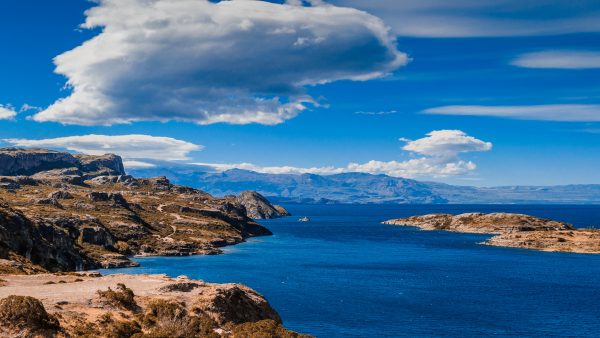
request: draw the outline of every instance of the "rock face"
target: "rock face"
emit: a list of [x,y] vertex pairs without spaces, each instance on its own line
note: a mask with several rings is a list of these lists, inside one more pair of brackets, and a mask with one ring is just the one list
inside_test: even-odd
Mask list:
[[73,156],[78,160],[79,164],[78,167],[86,174],[87,178],[91,178],[99,176],[114,176],[125,175],[125,170],[121,159],[118,155],[109,154],[98,156],[84,155],[78,154]]
[[245,207],[247,216],[253,219],[269,219],[287,216],[291,214],[284,208],[280,206],[273,206],[265,197],[254,191],[245,191],[236,197],[236,201],[240,204]]
[[546,251],[555,251],[581,253],[600,253],[600,230],[588,229],[576,229],[570,224],[527,215],[506,213],[493,213],[489,214],[477,213],[468,213],[460,215],[440,214],[432,214],[420,216],[414,216],[402,219],[395,219],[384,222],[386,224],[401,226],[412,226],[431,231],[436,230],[466,233],[492,234],[497,235],[482,243],[488,245],[532,249]]
[[237,284],[211,284],[183,277],[169,278],[163,275],[114,275],[102,277],[94,274],[44,275],[32,276],[3,276],[4,286],[0,287],[0,336],[18,336],[79,337],[83,336],[112,337],[129,337],[137,333],[149,337],[242,337],[240,330],[256,322],[258,327],[271,326],[283,333],[278,335],[264,331],[255,337],[308,337],[283,329],[279,316],[262,295],[245,286]]
[[[10,263],[3,264],[0,260],[0,271],[30,273],[45,269],[51,271],[71,271],[110,267],[135,266],[127,257],[133,255],[187,255],[220,253],[219,247],[243,242],[248,237],[270,235],[270,231],[247,217],[245,208],[235,201],[215,198],[199,190],[171,184],[165,177],[138,179],[124,174],[120,158],[114,155],[94,156],[77,155],[41,150],[4,149],[0,151],[0,169],[3,174],[33,173],[32,176],[0,176],[0,259]],[[113,173],[117,175],[95,176],[104,173]]]
[[68,153],[41,149],[0,148],[0,176],[32,175],[48,171],[60,169],[67,169],[71,170],[71,174],[75,173],[79,176],[84,176],[87,178],[104,175],[124,175],[125,173],[121,158],[115,155],[94,156],[84,155],[73,155]]

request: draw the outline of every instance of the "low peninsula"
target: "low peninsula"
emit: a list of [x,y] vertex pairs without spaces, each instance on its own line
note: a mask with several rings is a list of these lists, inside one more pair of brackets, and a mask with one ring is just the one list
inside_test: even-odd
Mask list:
[[505,213],[466,213],[461,215],[441,214],[432,214],[389,220],[382,223],[391,225],[416,227],[423,230],[432,231],[445,231],[465,233],[486,234],[495,235],[481,244],[504,247],[520,248],[553,252],[562,252],[600,254],[600,229],[577,229],[570,224],[521,214]]

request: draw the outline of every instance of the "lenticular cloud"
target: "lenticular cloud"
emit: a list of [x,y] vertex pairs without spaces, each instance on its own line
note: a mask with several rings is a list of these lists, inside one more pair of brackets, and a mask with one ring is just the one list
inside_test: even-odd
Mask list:
[[306,94],[305,87],[340,80],[361,81],[381,77],[405,64],[408,57],[397,50],[395,39],[381,20],[362,11],[315,2],[311,7],[292,3],[280,4],[249,0],[237,0],[214,3],[204,0],[100,0],[98,5],[88,11],[84,28],[101,28],[102,32],[82,45],[55,58],[56,72],[65,76],[72,93],[34,116],[35,121],[56,121],[64,124],[103,125],[141,121],[188,121],[204,124],[222,122],[238,124],[256,123],[276,124],[292,118],[302,111],[318,103]]

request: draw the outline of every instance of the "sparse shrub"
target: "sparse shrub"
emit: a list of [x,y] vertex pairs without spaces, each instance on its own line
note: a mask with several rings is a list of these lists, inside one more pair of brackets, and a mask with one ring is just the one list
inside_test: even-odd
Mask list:
[[196,288],[200,286],[198,283],[190,282],[179,282],[181,283],[176,283],[167,285],[161,288],[160,290],[164,292],[189,292]]
[[134,298],[135,296],[132,290],[128,288],[123,284],[119,283],[116,291],[111,289],[110,287],[105,291],[98,290],[97,292],[98,296],[109,304],[113,306],[127,310],[135,311],[139,308]]
[[233,338],[310,338],[311,336],[300,334],[286,329],[280,324],[273,320],[268,319],[256,322],[250,322],[231,326],[229,329],[231,330]]
[[11,296],[0,300],[0,327],[26,329],[34,331],[43,330],[58,330],[60,327],[58,320],[53,316],[47,313],[42,303],[36,298],[25,296]]
[[123,241],[118,241],[115,243],[115,247],[117,251],[121,253],[126,254],[131,252],[129,244]]
[[220,336],[213,331],[215,324],[208,316],[203,314],[199,316],[189,315],[184,303],[159,299],[149,303],[143,317],[143,327],[148,332],[142,335],[137,335],[136,338],[186,338],[190,337],[217,338]]
[[189,314],[184,303],[179,303],[162,299],[158,299],[149,303],[144,314],[143,321],[143,325],[147,333],[136,337],[141,338],[181,338],[196,337],[217,338],[220,336],[213,331],[215,324],[208,316],[204,315],[197,316]]
[[[142,332],[140,324],[136,321],[123,321],[114,319],[111,313],[107,313],[102,316],[98,322],[97,328],[100,332],[102,337],[113,338],[127,338],[136,336]],[[93,327],[89,327],[92,331],[97,331]]]

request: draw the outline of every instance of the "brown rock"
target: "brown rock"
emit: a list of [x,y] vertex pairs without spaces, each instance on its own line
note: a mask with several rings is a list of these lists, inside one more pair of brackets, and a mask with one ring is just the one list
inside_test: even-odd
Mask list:
[[383,223],[401,226],[414,226],[424,230],[438,230],[467,233],[480,233],[497,235],[482,243],[488,245],[530,249],[546,251],[555,251],[579,253],[600,253],[600,230],[590,229],[575,229],[571,224],[521,214],[499,213],[484,214],[480,213],[468,213],[459,215],[439,214],[434,214],[389,220]]
[[266,198],[257,192],[253,191],[245,191],[235,198],[237,202],[246,208],[247,216],[253,219],[269,219],[276,218],[289,215],[289,212],[280,206],[276,207],[271,204]]

